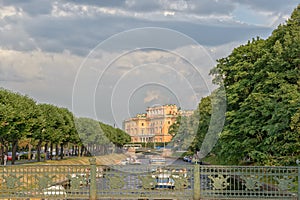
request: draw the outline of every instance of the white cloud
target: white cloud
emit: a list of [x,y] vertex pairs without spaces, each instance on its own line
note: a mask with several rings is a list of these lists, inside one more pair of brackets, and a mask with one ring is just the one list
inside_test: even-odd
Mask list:
[[158,100],[160,97],[161,96],[160,91],[154,90],[149,90],[151,91],[147,91],[146,94],[147,95],[144,99],[144,103],[150,103],[151,101]]
[[1,86],[12,90],[27,94],[34,98],[39,102],[47,102],[71,108],[72,88],[77,70],[83,58],[66,53],[62,54],[52,53],[48,53],[40,51],[22,52],[20,51],[6,50],[1,49],[0,52],[0,78]]
[[17,10],[15,7],[11,6],[7,6],[3,7],[0,7],[0,19],[2,19],[2,20],[7,17],[16,16],[22,16],[22,12]]
[[33,52],[29,54],[24,53],[10,50],[0,50],[0,71],[6,72],[1,74],[1,79],[7,81],[31,81],[37,79],[42,79],[43,77],[42,73],[41,72],[41,67],[39,63],[35,63],[36,55],[39,52]]

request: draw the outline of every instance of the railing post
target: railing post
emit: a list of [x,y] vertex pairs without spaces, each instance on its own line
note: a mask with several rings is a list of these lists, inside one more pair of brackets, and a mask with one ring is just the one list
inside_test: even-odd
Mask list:
[[200,181],[200,166],[196,164],[194,166],[194,193],[193,200],[199,200],[200,198],[200,186],[201,188]]
[[96,174],[96,158],[91,158],[89,159],[90,165],[90,192],[89,190],[90,194],[90,200],[96,200],[97,198],[97,191]]

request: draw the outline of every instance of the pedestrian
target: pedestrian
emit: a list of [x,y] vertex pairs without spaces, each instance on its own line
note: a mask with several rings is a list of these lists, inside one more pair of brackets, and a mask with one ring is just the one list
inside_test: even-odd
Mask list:
[[8,155],[4,154],[4,167],[7,163],[7,156]]

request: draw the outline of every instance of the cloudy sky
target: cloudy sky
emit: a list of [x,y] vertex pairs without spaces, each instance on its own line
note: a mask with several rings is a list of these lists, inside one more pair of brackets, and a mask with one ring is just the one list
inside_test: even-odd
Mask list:
[[122,120],[138,113],[142,113],[149,106],[174,103],[185,109],[194,109],[201,98],[209,94],[216,86],[211,84],[211,78],[208,74],[210,69],[216,64],[215,60],[229,54],[233,48],[238,46],[255,37],[267,38],[280,23],[284,23],[298,3],[294,0],[160,0],[153,1],[147,0],[62,0],[58,1],[48,0],[0,0],[0,86],[30,96],[40,103],[48,103],[69,108],[78,116],[87,116],[121,127]]

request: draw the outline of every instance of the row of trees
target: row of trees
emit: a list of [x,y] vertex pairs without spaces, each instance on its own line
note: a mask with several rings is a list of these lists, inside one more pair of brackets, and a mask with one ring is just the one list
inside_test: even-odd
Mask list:
[[118,128],[114,128],[108,125],[89,118],[76,118],[75,121],[76,126],[79,138],[80,138],[82,143],[84,144],[84,148],[85,152],[91,155],[107,154],[112,151],[116,151],[121,150],[121,147],[126,143],[131,141],[131,137],[122,130]]
[[[4,153],[7,154],[11,147],[12,153],[12,164],[15,164],[16,154],[19,147],[23,147],[28,148],[30,157],[31,147],[37,150],[37,160],[40,161],[41,157],[41,149],[43,145],[45,150],[50,149],[49,155],[51,155],[54,148],[57,156],[59,151],[62,160],[64,153],[64,147],[73,147],[73,152],[77,152],[78,155],[96,154],[101,152],[106,153],[108,148],[113,148],[114,144],[117,146],[121,146],[130,141],[130,136],[121,130],[99,122],[95,120],[83,118],[75,118],[71,112],[67,109],[48,104],[38,104],[32,99],[30,97],[21,95],[4,89],[0,89],[0,152],[3,160]],[[100,146],[104,146],[107,147],[100,150]]]
[[[293,12],[291,17],[284,25],[280,25],[272,34],[269,38],[265,40],[258,38],[248,42],[248,43],[234,49],[230,55],[217,61],[217,65],[210,71],[214,78],[214,83],[219,85],[225,89],[227,100],[226,120],[223,130],[215,135],[219,138],[212,152],[217,155],[218,160],[220,164],[239,164],[246,160],[262,165],[295,165],[295,160],[300,158],[300,5]],[[213,95],[202,99],[197,110],[199,114],[191,117],[190,121],[198,121],[198,130],[190,132],[192,136],[196,137],[190,148],[193,151],[201,150],[201,146],[205,146],[204,141],[205,136],[211,127],[219,126],[220,125],[211,123],[213,110],[216,105],[212,101],[217,98]],[[177,128],[177,134],[184,135],[185,128]],[[207,143],[214,144],[213,137]],[[181,120],[183,125],[188,123]],[[216,94],[221,91],[215,91]],[[222,126],[222,117],[220,121]],[[224,109],[221,105],[220,109]]]

